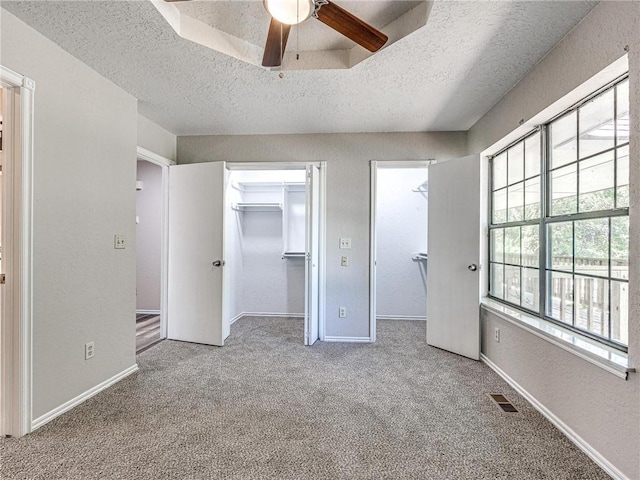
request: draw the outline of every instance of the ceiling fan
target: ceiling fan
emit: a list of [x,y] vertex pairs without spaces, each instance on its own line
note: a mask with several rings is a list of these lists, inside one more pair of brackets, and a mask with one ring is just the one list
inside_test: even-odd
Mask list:
[[[388,40],[387,35],[371,26],[338,5],[328,0],[263,0],[265,8],[272,18],[269,27],[262,63],[263,67],[279,67],[281,63],[291,27],[304,21],[312,16],[371,52],[377,52]],[[164,0],[167,2],[186,1],[190,0]]]

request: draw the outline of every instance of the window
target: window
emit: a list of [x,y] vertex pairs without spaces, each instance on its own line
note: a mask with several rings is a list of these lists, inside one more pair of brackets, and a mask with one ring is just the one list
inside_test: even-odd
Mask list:
[[629,81],[625,78],[594,94],[492,157],[490,181],[491,201],[489,235],[489,296],[589,336],[625,351],[628,343],[629,187]]

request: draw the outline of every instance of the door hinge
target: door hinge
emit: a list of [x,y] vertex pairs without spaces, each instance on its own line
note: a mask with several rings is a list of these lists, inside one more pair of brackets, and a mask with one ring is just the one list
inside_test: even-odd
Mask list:
[[0,284],[6,284],[6,274],[0,274]]

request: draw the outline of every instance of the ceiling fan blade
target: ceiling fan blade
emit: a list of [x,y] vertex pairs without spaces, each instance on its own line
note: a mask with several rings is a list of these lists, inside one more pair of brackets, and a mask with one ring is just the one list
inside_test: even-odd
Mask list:
[[326,4],[321,5],[317,12],[316,18],[327,25],[368,50],[372,52],[378,51],[388,41],[388,36],[371,26],[341,7],[330,1]]
[[282,59],[291,27],[290,25],[284,24],[272,18],[269,28],[262,62],[262,66],[267,67],[276,67],[281,65]]

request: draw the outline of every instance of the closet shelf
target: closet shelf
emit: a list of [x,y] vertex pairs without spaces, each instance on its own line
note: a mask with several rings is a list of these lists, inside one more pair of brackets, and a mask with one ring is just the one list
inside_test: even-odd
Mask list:
[[232,208],[236,210],[244,211],[248,210],[263,211],[282,211],[283,207],[282,203],[276,202],[240,202],[232,204]]

